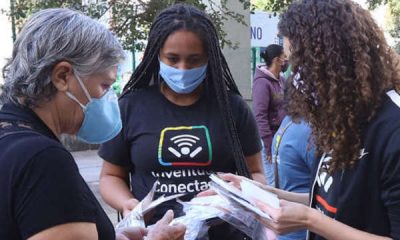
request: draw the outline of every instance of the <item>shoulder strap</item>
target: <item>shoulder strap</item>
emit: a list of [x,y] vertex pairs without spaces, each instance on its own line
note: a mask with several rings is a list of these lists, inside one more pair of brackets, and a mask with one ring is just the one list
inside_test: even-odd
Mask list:
[[28,133],[39,134],[29,125],[24,123],[20,123],[15,121],[5,120],[7,121],[0,121],[0,140],[8,136],[18,134]]
[[284,127],[279,129],[276,135],[275,151],[273,156],[272,160],[274,164],[274,169],[275,187],[278,188],[279,188],[279,178],[278,163],[279,153],[279,149],[281,142],[283,136],[286,131],[293,123],[293,122],[291,119]]

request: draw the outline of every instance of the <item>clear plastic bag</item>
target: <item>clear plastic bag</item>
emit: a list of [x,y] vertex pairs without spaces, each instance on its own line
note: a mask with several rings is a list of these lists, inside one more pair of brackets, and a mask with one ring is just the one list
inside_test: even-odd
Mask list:
[[[179,223],[186,225],[185,240],[208,240],[208,231],[211,224],[220,224],[223,220],[255,240],[274,240],[276,236],[268,234],[273,237],[267,237],[267,231],[263,225],[256,219],[256,215],[237,202],[229,198],[232,196],[223,193],[219,187],[214,187],[212,188],[219,194],[211,196],[194,198],[188,202],[176,201],[182,204],[185,215],[174,219],[170,224],[173,225]],[[164,201],[182,196],[183,194],[165,197],[163,196],[154,201],[153,200],[155,190],[156,182],[147,196],[135,207],[133,211],[116,226],[116,228],[129,227],[145,227],[144,214],[152,209]],[[211,182],[210,187],[214,186]]]
[[273,239],[268,239],[267,234],[267,229],[256,219],[254,214],[246,210],[239,206],[234,206],[230,203],[227,208],[229,208],[229,213],[224,214],[220,216],[221,219],[233,226],[244,233],[252,239],[257,240],[271,240]]
[[187,240],[208,240],[208,230],[210,225],[205,221],[218,218],[230,224],[250,237],[255,240],[268,240],[266,230],[262,224],[256,219],[254,214],[244,209],[240,206],[228,201],[219,195],[213,195],[215,196],[193,198],[190,202],[177,201],[183,205],[184,212],[187,215],[174,219],[171,224],[180,223],[184,224],[187,228],[184,239]]
[[217,207],[224,201],[217,195],[215,196],[195,198],[188,202],[177,201],[183,205],[183,210],[185,213],[185,215],[177,218],[172,221],[170,225],[181,223],[186,226],[185,240],[208,240],[208,232],[209,226],[206,222],[206,220],[215,218],[220,216],[225,213]]
[[185,194],[177,194],[165,197],[166,196],[162,196],[157,199],[153,201],[154,196],[156,189],[157,184],[160,182],[156,181],[153,186],[151,190],[142,201],[138,203],[132,211],[123,219],[117,224],[116,228],[133,227],[145,227],[144,215],[156,207],[160,204],[167,201],[183,196]]

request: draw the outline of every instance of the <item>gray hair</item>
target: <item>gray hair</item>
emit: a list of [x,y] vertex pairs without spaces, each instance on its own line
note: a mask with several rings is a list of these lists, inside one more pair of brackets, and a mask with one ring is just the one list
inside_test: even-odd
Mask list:
[[[57,91],[51,81],[51,73],[54,66],[61,61],[66,61],[71,63],[76,74],[84,76],[103,71],[115,66],[123,60],[125,55],[121,45],[113,34],[104,26],[100,23],[86,16],[79,12],[67,9],[47,9],[42,10],[31,16],[24,26],[14,44],[12,57],[4,68],[3,73],[5,81],[2,97],[2,102],[11,102],[30,107],[36,106],[41,100],[50,100]],[[18,101],[19,98],[23,99],[23,103]]]

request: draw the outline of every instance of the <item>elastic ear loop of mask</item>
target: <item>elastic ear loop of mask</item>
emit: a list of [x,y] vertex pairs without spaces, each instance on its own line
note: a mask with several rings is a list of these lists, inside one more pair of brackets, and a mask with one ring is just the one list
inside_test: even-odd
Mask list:
[[86,108],[86,106],[85,106],[81,103],[79,101],[76,97],[69,92],[65,92],[67,93],[65,94],[78,104],[79,104],[84,111]]
[[[83,83],[79,76],[76,73],[74,74],[80,85],[85,94],[89,101],[89,102],[93,100],[92,99],[89,94],[89,93]],[[86,106],[85,106],[81,103],[80,102],[76,97],[69,92],[66,92],[67,96],[68,96],[77,103],[85,110],[86,108]]]
[[92,99],[89,93],[83,83],[80,77],[75,73],[75,77],[76,77],[80,85],[89,101],[89,102],[93,100]]

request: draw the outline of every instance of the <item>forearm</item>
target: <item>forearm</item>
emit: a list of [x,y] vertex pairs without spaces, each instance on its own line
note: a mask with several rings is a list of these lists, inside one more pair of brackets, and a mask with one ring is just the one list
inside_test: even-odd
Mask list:
[[289,201],[300,203],[305,205],[309,205],[309,194],[307,193],[300,193],[290,192],[278,189],[276,190],[280,193],[277,193],[277,194],[280,199],[283,199]]
[[299,193],[291,192],[279,189],[266,185],[259,185],[260,187],[277,195],[279,199],[283,199],[284,200],[298,203],[306,205],[309,205],[309,194],[307,193]]
[[315,209],[309,208],[307,215],[308,215],[307,219],[307,227],[310,231],[315,233],[329,240],[356,240],[360,239],[367,240],[386,240],[391,238],[376,235],[365,232],[351,227],[329,217],[323,214]]
[[124,210],[123,209],[123,204],[126,200],[134,198],[134,197],[130,191],[126,181],[118,177],[109,175],[105,175],[100,178],[100,191],[101,195],[107,204],[120,211]]
[[264,185],[266,184],[266,181],[264,173],[260,172],[252,172],[251,175],[253,180]]
[[264,185],[266,182],[265,176],[263,171],[263,167],[261,157],[261,152],[258,152],[254,154],[249,156],[247,156],[245,157],[247,166],[251,175],[252,179],[257,182]]

